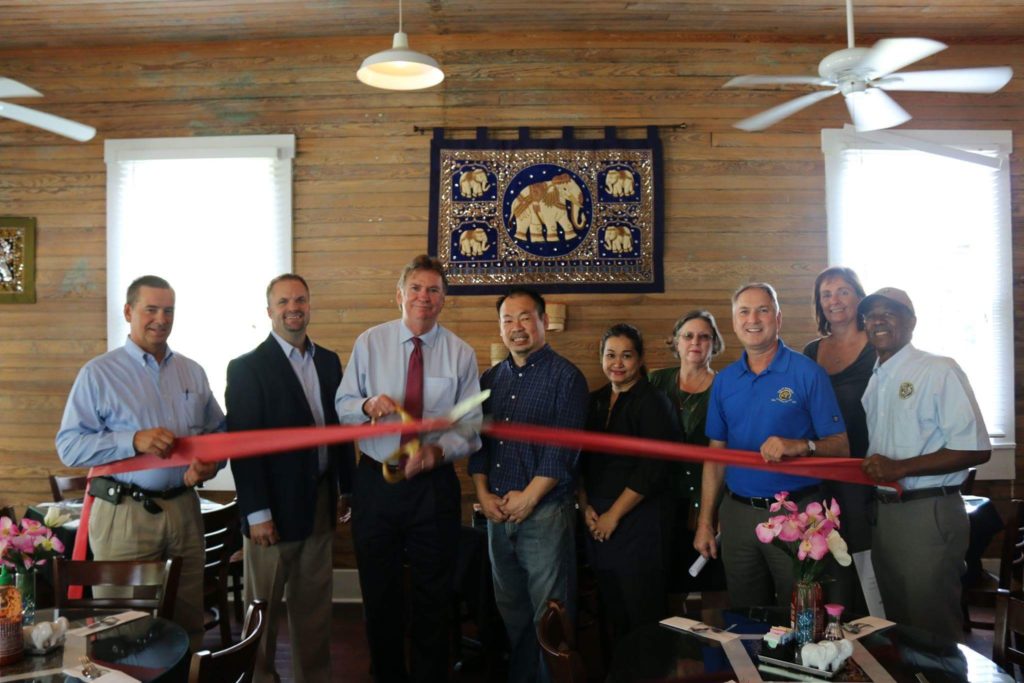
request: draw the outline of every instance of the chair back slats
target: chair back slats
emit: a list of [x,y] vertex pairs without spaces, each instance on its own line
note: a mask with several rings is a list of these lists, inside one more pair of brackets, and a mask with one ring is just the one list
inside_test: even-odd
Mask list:
[[1015,670],[1016,666],[1024,667],[1024,593],[1012,593],[1001,588],[997,593],[996,598],[995,630],[993,645],[993,661],[1004,669],[1017,679]]
[[266,601],[256,600],[248,607],[241,641],[217,652],[206,650],[195,653],[192,657],[189,676],[189,683],[248,683],[252,680],[258,645],[265,629],[265,617]]
[[561,601],[552,599],[548,601],[547,608],[541,618],[538,628],[538,640],[544,652],[544,657],[554,683],[585,683],[586,675],[581,655],[575,650],[575,638],[567,613]]
[[204,512],[202,516],[204,525],[205,561],[203,586],[204,610],[207,616],[204,620],[204,626],[207,630],[219,626],[222,646],[226,648],[231,642],[230,621],[230,612],[227,599],[229,578],[230,560],[233,553],[242,546],[238,503],[233,501],[216,509]]
[[[182,561],[179,556],[165,560],[141,561],[74,561],[58,558],[54,559],[53,570],[56,607],[68,609],[135,609],[155,612],[158,616],[172,620]],[[85,597],[74,599],[68,597],[69,586],[100,587],[117,587],[131,590],[123,597]]]
[[1000,561],[999,588],[1013,592],[1024,590],[1024,500],[1013,499],[1011,516],[1005,525],[1002,551]]
[[53,501],[57,502],[65,500],[65,494],[71,492],[79,492],[84,495],[87,484],[87,477],[83,475],[62,476],[56,475],[49,475],[48,479],[52,495]]

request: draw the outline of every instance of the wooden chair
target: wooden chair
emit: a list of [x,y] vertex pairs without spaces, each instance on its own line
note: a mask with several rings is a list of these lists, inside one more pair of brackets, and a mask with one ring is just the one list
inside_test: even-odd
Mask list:
[[[182,561],[180,556],[165,560],[143,561],[75,561],[58,558],[54,559],[53,570],[55,593],[55,606],[60,609],[82,609],[113,608],[155,611],[157,616],[172,620]],[[123,597],[85,597],[74,599],[68,598],[68,587],[76,585],[86,587],[108,586],[133,588],[131,594]]]
[[996,595],[995,629],[993,645],[993,661],[1004,669],[1017,680],[1016,666],[1024,667],[1024,594],[1011,592],[1000,588]]
[[61,476],[51,474],[48,478],[53,500],[58,502],[65,500],[65,494],[69,492],[80,492],[84,496],[87,484],[87,477],[83,475]]
[[547,608],[542,616],[538,630],[538,639],[544,653],[544,657],[554,683],[586,683],[586,674],[581,656],[576,649],[574,633],[563,604],[560,600],[550,599],[547,604]]
[[256,659],[258,645],[265,629],[265,618],[266,602],[256,599],[248,608],[240,642],[217,652],[206,650],[195,653],[192,657],[189,675],[189,683],[248,683],[252,680]]
[[[241,546],[240,522],[237,502],[231,502],[217,509],[203,513],[205,548],[205,563],[203,587],[204,617],[204,627],[206,631],[219,625],[221,638],[221,646],[227,648],[231,643],[230,613],[227,598],[229,590],[229,572],[232,556]],[[241,605],[240,586],[234,600]]]
[[1012,503],[1012,511],[1004,526],[998,577],[986,571],[981,583],[964,589],[961,600],[964,616],[965,630],[976,628],[988,630],[994,627],[993,623],[974,620],[970,618],[968,606],[972,604],[985,605],[992,605],[995,596],[999,590],[1015,593],[1024,590],[1024,500],[1014,499]]

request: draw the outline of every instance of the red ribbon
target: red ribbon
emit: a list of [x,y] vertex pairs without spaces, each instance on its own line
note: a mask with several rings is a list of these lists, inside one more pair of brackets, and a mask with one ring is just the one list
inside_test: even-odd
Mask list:
[[[483,426],[482,433],[494,438],[612,453],[631,456],[699,462],[703,461],[874,486],[876,482],[868,478],[861,469],[862,460],[851,458],[800,457],[773,463],[766,463],[759,453],[729,449],[721,449],[636,437],[505,422]],[[111,474],[176,466],[188,466],[192,460],[215,461],[260,456],[278,452],[304,449],[326,444],[336,444],[397,433],[418,433],[442,430],[453,424],[447,419],[433,419],[408,423],[390,422],[349,426],[306,427],[207,434],[177,439],[171,455],[166,460],[150,455],[142,455],[90,469],[89,478]],[[76,560],[86,559],[88,521],[93,499],[86,494],[72,557]]]

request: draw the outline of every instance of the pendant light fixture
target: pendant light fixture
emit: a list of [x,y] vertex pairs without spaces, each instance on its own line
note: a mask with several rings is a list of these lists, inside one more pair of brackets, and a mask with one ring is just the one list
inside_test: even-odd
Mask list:
[[402,17],[402,0],[399,0],[399,30],[394,35],[392,48],[372,55],[366,58],[357,72],[358,80],[370,86],[388,90],[415,90],[427,88],[441,83],[444,79],[444,74],[435,60],[427,55],[409,49],[407,34],[403,32]]

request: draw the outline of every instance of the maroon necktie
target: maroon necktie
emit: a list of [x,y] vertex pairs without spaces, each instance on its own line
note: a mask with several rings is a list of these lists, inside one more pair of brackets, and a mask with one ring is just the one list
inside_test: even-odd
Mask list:
[[[418,337],[412,337],[414,347],[409,358],[403,409],[416,419],[421,419],[423,415],[423,365],[422,340]],[[414,434],[402,435],[401,444],[418,437]]]

